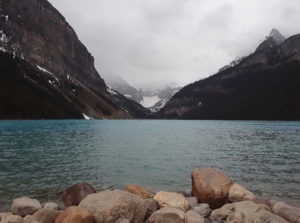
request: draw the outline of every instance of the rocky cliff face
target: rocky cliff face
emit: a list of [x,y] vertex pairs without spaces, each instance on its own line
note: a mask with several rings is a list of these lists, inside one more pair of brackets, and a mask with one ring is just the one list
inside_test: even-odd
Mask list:
[[296,35],[277,45],[265,45],[254,53],[240,61],[234,66],[230,66],[216,74],[206,79],[194,83],[185,87],[175,95],[167,105],[162,110],[160,115],[165,118],[200,119],[243,119],[300,120],[300,103],[299,99],[300,91],[300,35]]
[[70,25],[66,21],[62,15],[45,0],[1,0],[0,6],[2,15],[1,24],[2,29],[9,39],[7,46],[19,56],[23,55],[28,61],[39,65],[54,73],[63,74],[69,74],[84,84],[96,91],[100,91],[105,89],[105,84],[97,72],[94,67],[94,60],[92,56],[87,50],[85,46],[79,41],[76,34]]
[[[135,111],[131,111],[132,102],[128,100],[123,100],[121,105],[117,94],[112,94],[107,90],[107,86],[94,67],[94,59],[83,44],[79,40],[75,32],[60,13],[46,0],[2,0],[0,3],[0,50],[13,56],[25,61],[33,67],[38,67],[40,71],[45,71],[56,80],[56,84],[53,84],[65,99],[72,102],[76,107],[77,111],[88,115],[93,118],[131,118],[135,117]],[[39,80],[34,74],[30,74],[30,80],[39,89]],[[138,116],[145,111],[141,105]],[[69,89],[70,82],[76,87]],[[4,107],[5,103],[0,106]]]

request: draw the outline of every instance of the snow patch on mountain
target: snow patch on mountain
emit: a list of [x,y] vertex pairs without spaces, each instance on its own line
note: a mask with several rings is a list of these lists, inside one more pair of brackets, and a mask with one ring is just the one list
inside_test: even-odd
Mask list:
[[149,108],[153,106],[159,101],[160,101],[160,98],[156,95],[154,96],[147,96],[143,97],[143,100],[139,103],[143,106],[147,108]]

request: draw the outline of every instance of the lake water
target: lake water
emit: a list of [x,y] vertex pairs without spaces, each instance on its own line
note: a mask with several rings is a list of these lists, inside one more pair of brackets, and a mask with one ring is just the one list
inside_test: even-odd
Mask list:
[[68,121],[0,121],[0,210],[8,208],[12,199],[25,195],[42,200],[52,200],[57,201],[63,189],[77,182],[88,182],[99,190],[109,188],[122,188],[131,182],[153,190],[186,191],[191,189],[191,183],[190,174],[195,167],[212,167],[222,171],[229,175],[234,181],[243,185],[259,196],[284,200],[300,207],[300,122],[225,121],[178,121],[156,120],[131,120],[113,121],[103,120],[97,121],[72,120]]

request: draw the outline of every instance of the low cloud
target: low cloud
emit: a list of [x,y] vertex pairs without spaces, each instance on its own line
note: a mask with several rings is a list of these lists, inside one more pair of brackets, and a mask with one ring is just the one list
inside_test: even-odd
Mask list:
[[256,46],[260,43],[273,27],[278,28],[286,37],[300,32],[299,24],[300,18],[300,0],[268,0],[264,1],[256,0],[247,0],[243,1],[233,0],[222,1],[218,0],[205,1],[201,0],[120,0],[49,0],[64,16],[77,33],[80,39],[94,56],[96,67],[101,75],[112,72],[121,76],[129,82],[136,86],[143,86],[169,82],[176,82],[183,85],[209,76],[238,56],[244,56],[254,51]]

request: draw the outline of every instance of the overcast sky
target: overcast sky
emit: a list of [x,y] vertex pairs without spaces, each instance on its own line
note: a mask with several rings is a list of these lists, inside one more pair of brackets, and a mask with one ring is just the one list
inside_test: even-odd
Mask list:
[[135,86],[150,85],[165,82],[176,82],[182,85],[201,79],[215,73],[218,69],[231,61],[236,57],[246,55],[254,51],[256,47],[275,26],[286,37],[300,32],[300,0],[188,0],[49,0],[64,16],[77,33],[79,38],[93,55],[95,59],[95,65],[101,76],[105,73],[114,73],[119,75]]

